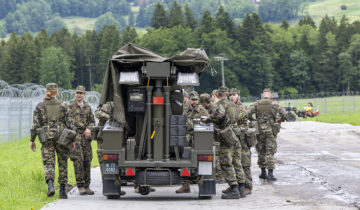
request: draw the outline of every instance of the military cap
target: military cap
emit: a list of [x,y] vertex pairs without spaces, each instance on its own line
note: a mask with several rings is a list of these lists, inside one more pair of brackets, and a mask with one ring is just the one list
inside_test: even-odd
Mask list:
[[203,102],[210,103],[210,100],[211,96],[209,94],[205,93],[204,93],[200,95],[200,102]]
[[263,91],[263,93],[267,92],[272,93],[271,89],[269,88],[265,88]]
[[195,91],[191,91],[189,95],[190,97],[190,99],[199,99],[199,96],[197,92]]
[[183,92],[183,96],[185,97],[189,97],[189,93],[185,90]]
[[56,83],[49,83],[47,84],[46,85],[46,89],[49,90],[57,90],[58,87]]
[[81,85],[78,85],[76,88],[76,92],[86,93],[85,92],[85,87]]
[[217,95],[217,90],[213,90],[212,93],[212,95]]
[[236,94],[240,95],[240,90],[239,90],[235,88],[231,88],[230,91],[230,96],[232,94]]
[[221,92],[226,93],[230,90],[226,87],[224,86],[220,86],[222,87],[219,87],[217,92]]

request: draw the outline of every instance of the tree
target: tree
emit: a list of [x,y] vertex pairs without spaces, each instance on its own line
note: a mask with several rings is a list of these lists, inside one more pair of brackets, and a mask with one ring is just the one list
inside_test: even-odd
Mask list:
[[64,26],[65,28],[65,24],[59,16],[55,16],[55,17],[45,23],[45,27],[50,34],[55,31],[62,29]]
[[122,34],[122,38],[121,36],[122,41],[122,45],[124,45],[131,42],[132,43],[136,43],[138,38],[138,36],[135,28],[128,25],[124,30]]
[[354,88],[352,86],[356,81],[353,79],[355,75],[355,69],[352,64],[352,59],[351,55],[347,52],[342,52],[344,53],[340,53],[338,57],[339,67],[341,78],[340,82],[342,87],[342,91],[349,91]]
[[126,26],[126,22],[124,18],[122,17],[118,18],[120,19],[118,21],[111,12],[108,12],[102,15],[96,20],[95,25],[95,30],[99,32],[100,31],[105,27],[103,26],[110,25],[115,25],[119,31],[123,30]]
[[156,29],[160,28],[161,27],[167,27],[169,22],[169,20],[165,10],[163,6],[160,2],[157,2],[153,15],[151,19],[152,27]]
[[6,35],[6,30],[4,26],[2,25],[0,25],[0,38],[4,38]]
[[135,23],[134,16],[133,12],[130,12],[128,21],[128,25],[130,26],[134,26]]
[[275,21],[280,21],[283,19],[289,19],[287,20],[293,19],[298,17],[298,14],[301,9],[303,1],[304,0],[262,0],[259,6],[258,11],[261,18],[264,22]]
[[291,73],[291,81],[290,85],[298,90],[298,91],[303,92],[307,92],[309,91],[305,88],[307,87],[310,80],[310,75],[309,77],[308,73],[310,66],[310,60],[302,50],[294,50],[290,55],[290,64],[289,69]]
[[74,75],[70,72],[70,68],[71,62],[66,54],[61,48],[57,47],[49,47],[43,51],[41,58],[40,75],[40,84],[45,85],[50,82],[56,82],[60,88],[69,89],[71,88],[71,84]]
[[222,30],[226,31],[229,37],[234,37],[234,31],[235,25],[232,19],[229,14],[224,9],[221,5],[216,16],[215,20],[217,28],[221,29]]
[[215,30],[216,24],[216,23],[214,19],[211,15],[209,11],[207,9],[204,13],[200,23],[197,29],[197,33],[201,36],[204,33],[209,33]]
[[194,30],[195,29],[197,25],[197,21],[196,21],[192,11],[189,7],[187,3],[185,6],[185,21],[184,25],[185,27],[189,27]]
[[168,27],[172,27],[180,25],[184,25],[184,17],[181,6],[178,4],[176,0],[174,1],[169,13],[169,22]]
[[299,24],[300,26],[305,25],[309,25],[314,28],[316,28],[316,27],[315,23],[311,17],[307,14],[306,16],[301,19],[300,18]]
[[283,18],[282,23],[280,27],[286,30],[289,28],[289,24],[285,18],[284,20]]

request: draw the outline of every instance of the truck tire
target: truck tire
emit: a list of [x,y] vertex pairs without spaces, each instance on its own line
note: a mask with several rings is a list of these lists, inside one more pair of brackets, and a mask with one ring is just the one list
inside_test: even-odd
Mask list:
[[291,122],[297,121],[296,120],[296,116],[290,112],[288,112],[286,116],[286,121]]

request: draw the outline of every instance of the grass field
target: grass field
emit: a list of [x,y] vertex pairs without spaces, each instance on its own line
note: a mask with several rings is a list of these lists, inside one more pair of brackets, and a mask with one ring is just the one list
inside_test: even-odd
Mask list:
[[[306,8],[308,8],[304,10],[304,15],[309,14],[314,20],[317,24],[320,23],[321,19],[327,14],[329,17],[333,16],[338,20],[340,20],[343,15],[346,15],[350,22],[357,21],[355,20],[360,20],[360,1],[358,0],[319,0],[315,2],[310,2],[306,4]],[[347,10],[341,10],[341,5],[345,5],[347,6]]]
[[[28,139],[25,140],[23,140],[0,144],[0,209],[5,209],[9,210],[16,209],[40,209],[47,203],[51,202],[58,199],[58,190],[56,190],[55,196],[51,198],[47,198],[47,186],[44,180],[44,174],[41,156],[41,144],[37,140],[36,143],[37,148],[35,153],[30,150],[30,144]],[[69,184],[75,185],[75,181],[74,170],[72,161],[68,160],[68,170]],[[92,144],[93,148],[93,157],[92,166],[98,166],[98,162],[96,152],[96,143],[94,140]],[[58,186],[57,180],[58,176],[58,168],[56,165],[56,175],[55,186]]]
[[66,18],[62,18],[67,27],[71,32],[76,31],[85,32],[83,31],[89,30],[93,30],[96,20],[96,18],[77,17],[64,17]]

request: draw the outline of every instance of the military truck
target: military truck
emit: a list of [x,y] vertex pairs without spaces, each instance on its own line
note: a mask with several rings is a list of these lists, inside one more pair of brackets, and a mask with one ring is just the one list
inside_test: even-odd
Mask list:
[[121,182],[134,183],[138,186],[141,194],[146,195],[150,193],[150,186],[180,185],[183,179],[198,183],[199,189],[199,198],[210,198],[216,193],[215,182],[215,152],[213,141],[213,124],[204,124],[199,120],[194,120],[194,134],[190,143],[186,144],[186,117],[183,113],[183,89],[190,86],[199,86],[199,75],[205,71],[209,64],[209,59],[203,49],[187,49],[180,54],[169,58],[160,55],[149,50],[130,43],[119,49],[109,62],[105,75],[100,103],[100,105],[113,100],[114,108],[112,116],[102,129],[103,143],[103,163],[102,167],[103,193],[108,199],[120,198]]

